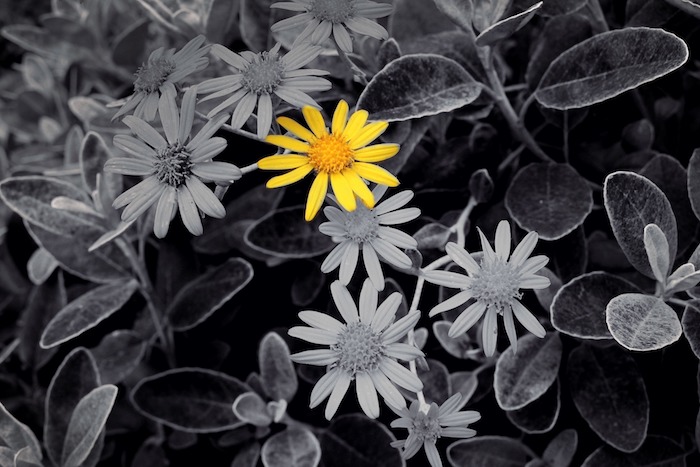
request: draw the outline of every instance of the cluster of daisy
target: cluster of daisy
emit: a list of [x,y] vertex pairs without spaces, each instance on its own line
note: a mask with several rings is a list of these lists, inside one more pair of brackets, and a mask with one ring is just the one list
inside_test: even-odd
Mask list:
[[[538,234],[530,232],[511,254],[510,225],[504,220],[496,227],[495,251],[479,229],[483,253],[475,258],[455,242],[446,244],[447,258],[463,268],[468,275],[442,270],[421,270],[406,252],[418,248],[415,238],[396,227],[414,220],[422,214],[417,207],[407,206],[415,195],[409,189],[386,196],[388,188],[399,186],[396,176],[377,164],[398,154],[400,145],[384,142],[373,144],[389,127],[386,121],[372,121],[366,110],[351,111],[347,102],[340,99],[328,124],[311,93],[328,91],[332,85],[325,70],[304,68],[319,56],[325,42],[332,40],[339,54],[352,52],[352,33],[386,40],[388,32],[373,20],[391,14],[392,4],[360,0],[296,0],[271,4],[273,8],[299,13],[272,25],[272,33],[301,28],[293,44],[285,54],[279,43],[266,52],[234,52],[219,44],[206,45],[204,36],[194,38],[178,51],[157,49],[137,72],[133,91],[115,114],[133,133],[115,135],[113,144],[127,155],[107,161],[106,170],[143,179],[113,201],[124,222],[132,222],[154,206],[153,227],[156,237],[164,238],[177,211],[191,234],[201,235],[203,215],[220,218],[226,214],[220,199],[206,184],[226,187],[253,169],[286,171],[269,179],[266,187],[277,188],[297,182],[314,173],[305,207],[305,220],[312,221],[322,209],[327,220],[318,229],[337,244],[321,264],[322,273],[340,272],[329,288],[342,320],[309,309],[298,314],[308,326],[292,327],[290,335],[327,348],[303,351],[291,357],[297,363],[325,366],[328,370],[312,389],[310,404],[312,408],[327,400],[325,416],[332,418],[353,381],[361,410],[372,419],[379,416],[379,395],[400,418],[391,425],[409,430],[408,439],[395,443],[406,459],[423,447],[432,466],[442,465],[434,443],[441,437],[467,438],[476,434],[466,426],[480,419],[478,412],[458,410],[466,403],[457,393],[441,405],[425,402],[414,361],[424,356],[411,336],[422,314],[413,306],[405,316],[396,316],[403,296],[395,292],[379,304],[379,294],[385,286],[383,263],[437,285],[459,289],[458,293],[431,309],[430,316],[467,304],[448,332],[451,338],[464,334],[483,317],[482,340],[486,357],[496,353],[497,316],[502,315],[506,332],[515,351],[517,340],[514,317],[531,333],[543,338],[546,330],[520,302],[521,289],[547,288],[550,280],[534,274],[548,262],[546,256],[529,257],[535,247]],[[227,148],[227,139],[214,135],[223,127],[237,133],[255,116],[256,137],[278,147],[278,152],[242,169],[230,163],[212,160]],[[210,54],[222,61],[231,73],[184,87],[184,80],[208,66]],[[348,290],[361,257],[366,274],[357,302]],[[302,112],[306,125],[285,116],[277,117],[282,101]],[[206,101],[216,102],[206,115],[195,108]],[[207,120],[196,132],[195,118]]]

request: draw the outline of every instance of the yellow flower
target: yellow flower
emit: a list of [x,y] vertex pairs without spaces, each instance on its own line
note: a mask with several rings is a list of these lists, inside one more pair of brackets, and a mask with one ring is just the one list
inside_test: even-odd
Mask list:
[[388,122],[380,121],[367,124],[368,112],[364,110],[355,111],[348,119],[348,104],[341,99],[334,113],[330,133],[319,110],[307,105],[301,109],[309,129],[287,117],[279,117],[276,122],[299,139],[283,135],[268,135],[267,142],[292,151],[292,153],[265,157],[258,162],[258,168],[265,170],[291,170],[285,174],[273,177],[267,183],[267,188],[277,188],[297,182],[313,171],[317,174],[310,189],[305,212],[305,219],[310,222],[319,211],[326,195],[329,182],[340,205],[348,211],[356,210],[356,194],[369,209],[374,207],[375,200],[364,180],[395,188],[400,183],[390,172],[374,164],[396,155],[399,149],[399,144],[387,143],[366,146],[387,130]]

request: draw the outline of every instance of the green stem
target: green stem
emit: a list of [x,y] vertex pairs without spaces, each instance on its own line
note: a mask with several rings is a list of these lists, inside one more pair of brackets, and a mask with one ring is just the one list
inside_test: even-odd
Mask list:
[[345,52],[344,52],[334,40],[334,44],[339,57],[344,64],[349,67],[353,74],[358,80],[362,85],[367,85],[368,81],[365,72],[361,70],[358,66],[353,63]]
[[[228,124],[221,125],[221,129],[234,134],[246,137],[247,138],[259,141],[264,142],[264,139],[261,139],[255,134],[242,129],[237,129]],[[210,120],[208,117],[200,112],[196,111],[195,116],[206,121]]]

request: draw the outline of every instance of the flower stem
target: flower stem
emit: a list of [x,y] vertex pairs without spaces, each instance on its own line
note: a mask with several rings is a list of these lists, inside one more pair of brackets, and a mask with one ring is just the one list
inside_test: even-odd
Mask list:
[[338,44],[334,40],[334,44],[339,57],[344,64],[349,67],[353,74],[358,80],[362,85],[367,85],[368,81],[365,72],[361,70],[358,66],[351,61],[346,52],[341,49]]
[[[225,124],[220,127],[225,131],[251,139],[259,141],[264,142],[264,140],[259,138],[256,134],[247,131],[242,129],[237,129],[228,124]],[[208,121],[209,119],[208,117],[200,112],[196,111],[195,114],[198,118]]]

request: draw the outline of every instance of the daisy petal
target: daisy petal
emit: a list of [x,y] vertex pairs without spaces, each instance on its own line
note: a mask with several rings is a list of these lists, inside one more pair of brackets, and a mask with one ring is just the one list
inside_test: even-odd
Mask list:
[[437,314],[453,309],[465,303],[472,298],[472,293],[467,290],[463,290],[438,304],[430,310],[429,317],[433,317]]
[[316,137],[320,138],[327,134],[325,122],[321,113],[318,109],[310,106],[304,106],[302,110],[303,115],[309,127],[315,135]]
[[180,215],[183,222],[188,231],[194,235],[201,235],[203,232],[203,228],[199,211],[193,198],[188,188],[184,185],[178,187],[177,195],[177,199]]
[[313,142],[316,140],[316,136],[310,131],[306,128],[294,120],[290,118],[282,116],[282,117],[277,118],[277,122],[285,129],[290,132],[295,136],[307,142]]
[[423,444],[424,450],[426,454],[426,457],[431,467],[442,467],[442,462],[438,451],[436,447],[435,441],[433,441],[426,439]]
[[509,341],[514,353],[517,353],[517,334],[513,317],[513,313],[511,307],[507,307],[503,312],[504,325]]
[[155,176],[150,176],[127,190],[121,194],[113,201],[112,205],[115,209],[119,209],[131,203],[140,197],[149,197],[155,190],[161,186],[161,185]]
[[379,406],[377,392],[370,376],[365,372],[361,372],[356,374],[356,391],[359,404],[362,409],[369,418],[377,418],[379,415]]
[[229,65],[241,71],[245,70],[250,64],[249,62],[239,55],[233,52],[227,48],[219,44],[214,44],[210,49],[212,54],[225,62]]
[[388,358],[385,358],[380,361],[379,368],[391,381],[407,390],[414,392],[422,391],[423,384],[417,376],[407,369],[392,359]]
[[141,159],[116,157],[108,160],[104,166],[104,170],[107,171],[117,173],[124,175],[142,176],[151,175],[154,171],[153,164]]
[[518,321],[529,331],[537,337],[542,338],[545,336],[546,332],[544,328],[534,315],[515,299],[511,304],[513,312]]
[[203,143],[211,138],[220,128],[228,118],[228,115],[221,115],[210,120],[205,124],[187,145],[186,148],[189,151],[194,151]]
[[369,36],[379,40],[385,40],[389,37],[386,29],[385,29],[377,23],[361,16],[357,16],[349,18],[345,22],[346,26],[356,33]]
[[321,266],[321,271],[325,274],[329,273],[335,269],[340,265],[345,252],[350,245],[351,241],[344,241],[336,246],[328,255],[323,262]]
[[342,134],[345,129],[349,108],[347,102],[344,100],[340,100],[338,103],[332,118],[332,134],[337,136]]
[[498,223],[495,235],[495,243],[496,253],[498,257],[505,261],[507,260],[510,253],[511,242],[511,238],[510,225],[508,221],[503,220]]
[[525,261],[520,268],[519,273],[524,276],[532,274],[538,271],[548,263],[549,259],[546,255],[539,255],[530,258]]
[[355,162],[352,167],[353,170],[357,172],[359,176],[369,181],[392,187],[398,186],[399,182],[397,178],[385,169],[373,164],[362,162]]
[[520,266],[529,256],[533,251],[536,245],[538,240],[538,236],[537,232],[533,231],[527,234],[514,250],[511,256],[509,263],[516,267]]
[[325,345],[333,345],[337,343],[337,334],[325,330],[307,327],[305,326],[295,326],[289,329],[288,334],[292,337],[298,338],[314,344]]
[[367,125],[358,132],[349,142],[351,149],[355,150],[365,146],[373,141],[386,131],[388,127],[388,122],[382,121],[374,122]]
[[[382,215],[402,207],[408,203],[414,196],[413,191],[409,190],[404,190],[394,195],[378,204],[374,210],[375,214]],[[375,192],[375,198],[381,198]]]
[[225,209],[221,202],[203,182],[196,177],[189,177],[186,182],[186,185],[200,210],[211,217],[222,218],[226,215]]
[[462,411],[460,412],[452,413],[444,415],[439,417],[439,421],[441,426],[449,427],[450,426],[463,426],[471,424],[476,422],[481,419],[479,412],[475,411]]
[[183,145],[190,135],[194,119],[196,100],[197,88],[192,85],[184,94],[182,99],[178,132],[178,141]]
[[408,269],[412,267],[411,259],[402,251],[395,246],[379,237],[374,237],[370,242],[374,249],[384,260],[399,269]]
[[341,332],[344,328],[344,325],[336,319],[326,314],[310,310],[306,310],[299,313],[298,315],[301,320],[312,327],[325,330],[337,334]]
[[173,95],[169,97],[165,94],[162,94],[159,100],[159,113],[162,126],[168,142],[173,145],[178,142],[179,128],[180,124],[179,111]]
[[402,294],[398,292],[394,292],[385,300],[380,304],[375,313],[371,323],[372,329],[377,332],[381,332],[393,322],[397,311],[402,301]]
[[302,179],[311,172],[314,168],[309,164],[307,164],[290,171],[285,174],[273,177],[267,182],[266,187],[269,188],[277,188],[291,184],[296,182]]
[[530,275],[522,278],[519,283],[519,288],[536,289],[543,289],[549,287],[551,283],[550,279],[546,277],[534,275]]
[[357,208],[355,196],[351,187],[347,180],[341,173],[331,173],[330,176],[331,185],[334,193],[340,205],[348,211],[353,211]]
[[358,136],[360,131],[367,121],[369,114],[366,110],[358,110],[351,115],[344,130],[342,134],[346,141],[351,141]]
[[368,209],[374,208],[375,200],[373,195],[366,184],[358,174],[350,168],[346,168],[341,173],[345,178],[353,192],[357,195]]
[[463,334],[471,328],[482,316],[486,310],[486,304],[477,301],[464,310],[457,318],[449,329],[448,334],[449,337],[454,338]]
[[483,233],[480,228],[477,228],[480,238],[481,243],[484,256],[486,258],[490,261],[492,261],[496,258],[496,254],[485,235]]
[[336,306],[347,324],[359,321],[359,316],[357,308],[353,299],[346,287],[339,281],[334,281],[331,285],[331,293]]
[[355,271],[359,256],[359,245],[355,242],[351,242],[346,250],[341,262],[339,274],[339,278],[342,284],[347,286],[352,278]]
[[360,321],[364,323],[371,324],[376,312],[378,298],[378,294],[376,290],[369,279],[366,279],[363,283],[359,300],[359,305]]
[[347,53],[351,53],[353,48],[352,40],[349,34],[345,28],[341,23],[333,23],[333,35],[335,41],[343,52]]
[[252,114],[258,100],[257,94],[247,93],[240,101],[237,105],[232,115],[231,126],[236,129],[242,128]]
[[308,153],[310,148],[309,144],[287,136],[281,135],[268,135],[265,139],[266,142],[295,152],[302,153]]
[[406,404],[405,399],[391,381],[380,371],[373,372],[370,372],[369,375],[375,388],[384,399],[387,404],[395,409],[406,409]]
[[425,356],[423,352],[417,348],[415,346],[403,343],[394,343],[387,346],[386,349],[386,355],[401,360],[407,361],[411,361],[417,358]]
[[420,312],[412,312],[392,324],[383,332],[382,337],[384,344],[389,345],[401,339],[412,329],[413,329],[420,319]]
[[363,261],[370,280],[377,291],[382,291],[385,286],[385,282],[380,262],[374,247],[369,243],[365,243],[362,248],[363,256]]
[[448,242],[445,247],[446,252],[454,262],[467,271],[469,275],[473,275],[478,274],[481,269],[479,265],[467,251],[453,242]]
[[269,133],[271,126],[273,115],[272,101],[269,94],[264,93],[259,96],[257,116],[258,117],[257,128],[257,134],[258,138],[262,139]]
[[287,154],[283,155],[275,155],[266,157],[258,161],[258,168],[264,170],[285,170],[298,168],[308,163],[309,159],[307,156],[291,154]]
[[154,149],[143,142],[129,135],[120,135],[114,135],[113,142],[114,146],[141,160],[148,161],[152,161],[156,157],[156,153]]
[[341,369],[335,368],[322,376],[314,386],[310,396],[310,408],[314,408],[320,404],[324,400],[328,397],[335,386]]
[[486,313],[482,329],[482,339],[485,356],[490,357],[495,353],[497,338],[497,312],[493,309],[489,309]]
[[242,173],[240,169],[234,165],[229,163],[216,161],[212,162],[201,162],[194,165],[191,169],[192,173],[203,179],[218,182],[231,182],[239,179],[242,177]]
[[400,146],[394,143],[384,143],[380,144],[369,146],[356,150],[354,154],[355,160],[358,161],[372,163],[381,162],[394,156],[399,152]]
[[196,164],[205,161],[210,160],[225,150],[227,146],[227,141],[221,137],[214,137],[203,142],[194,149],[191,154],[190,161]]
[[417,249],[417,241],[411,236],[395,228],[384,226],[379,226],[378,233],[379,237],[399,248],[408,249]]
[[125,124],[142,140],[154,148],[163,148],[167,147],[167,142],[154,128],[143,120],[134,116],[130,115],[125,117],[122,121]]
[[470,279],[465,275],[449,271],[435,270],[424,273],[425,280],[433,284],[453,288],[466,288],[470,283]]
[[445,416],[454,413],[462,407],[462,396],[460,392],[457,392],[446,400],[439,408],[438,416],[441,423]]
[[313,350],[308,350],[293,354],[290,357],[295,363],[322,366],[326,366],[336,362],[338,360],[338,356],[335,351],[328,349],[317,349]]
[[325,172],[319,172],[313,182],[310,188],[305,210],[305,220],[308,222],[314,219],[321,207],[327,192],[329,175]]
[[160,196],[156,209],[154,221],[154,233],[157,238],[163,238],[167,235],[172,217],[177,206],[176,201],[176,189],[169,185]]
[[325,416],[327,420],[330,420],[336,412],[349,387],[351,381],[351,377],[347,372],[341,371],[338,375],[336,382],[328,401],[325,411]]

